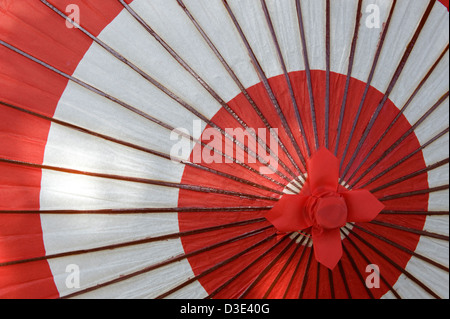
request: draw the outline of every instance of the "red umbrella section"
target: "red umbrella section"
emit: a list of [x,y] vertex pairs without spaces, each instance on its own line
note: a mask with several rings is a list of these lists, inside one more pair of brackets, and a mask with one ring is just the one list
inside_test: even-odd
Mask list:
[[84,0],[0,0],[0,298],[270,298],[340,298],[448,298],[448,216],[449,26],[448,1],[364,0],[133,0],[88,1]]

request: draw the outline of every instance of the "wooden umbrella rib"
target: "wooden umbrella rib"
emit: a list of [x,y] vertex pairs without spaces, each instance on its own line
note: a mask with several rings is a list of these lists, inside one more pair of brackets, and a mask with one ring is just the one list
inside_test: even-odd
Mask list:
[[417,190],[413,191],[395,194],[386,196],[378,199],[380,201],[387,201],[402,198],[420,195],[427,194],[444,190],[448,190],[449,188],[449,184],[445,185],[443,185],[426,189]]
[[[360,255],[363,259],[364,257],[365,262],[369,265],[373,264],[373,262],[369,260],[369,259],[350,237],[341,230],[341,231],[345,236],[348,241]],[[394,295],[397,299],[402,299],[401,297],[388,281],[381,273],[377,273],[383,282],[389,289]]]
[[176,188],[205,193],[213,193],[252,199],[266,200],[277,201],[277,198],[230,191],[209,187],[180,183],[169,182],[157,180],[131,177],[83,171],[72,169],[40,164],[31,163],[0,158],[0,163],[4,163],[29,167],[40,169],[56,171],[69,174],[82,175],[94,177],[110,179],[131,182],[147,184],[165,187]]
[[449,91],[448,91],[438,99],[438,101],[433,104],[408,130],[387,149],[383,153],[354,181],[350,184],[350,182],[355,176],[361,167],[364,163],[364,161],[360,163],[351,176],[347,180],[346,178],[346,183],[350,185],[350,189],[353,187],[365,176],[394,150],[413,133],[415,129],[423,123],[427,118],[433,114],[446,99],[448,99]]
[[343,281],[345,290],[347,294],[348,299],[352,299],[352,295],[346,278],[345,271],[342,264],[342,261],[339,261],[337,265],[338,267],[339,272]]
[[[279,138],[273,131],[271,126],[266,118],[249,94],[235,73],[218,50],[206,33],[199,24],[184,4],[182,0],[177,0],[177,2],[186,14],[204,40],[224,67],[230,76],[239,88],[246,99],[250,104],[255,112],[261,120],[270,133],[277,141],[279,145],[288,158],[291,163],[300,175],[304,174],[297,164],[288,150],[284,144]],[[296,176],[286,165],[283,161],[279,160],[280,164],[287,171],[292,175]]]
[[[208,124],[219,132],[224,136],[246,152],[246,153],[255,158],[264,165],[271,169],[275,173],[287,181],[292,181],[269,163],[269,162],[246,146],[228,133],[222,128],[202,114],[196,109],[160,83],[155,79],[150,76],[109,46],[98,38],[93,35],[81,26],[77,25],[77,28],[84,34],[90,38],[113,56],[125,64],[165,94],[201,120]],[[39,0],[44,4],[64,19],[68,19],[68,17],[52,4],[45,0]],[[171,54],[175,54],[175,52],[169,48],[166,43],[165,49],[170,49]],[[206,84],[206,83],[197,76],[196,79]],[[180,58],[176,60],[180,63]],[[265,175],[260,173],[258,174]],[[156,33],[152,32],[156,35]],[[188,66],[184,63],[184,65]]]
[[285,116],[280,107],[266,76],[253,51],[245,35],[234,14],[226,0],[222,0],[223,4],[238,32],[247,50],[253,65],[265,88],[271,102],[280,118],[283,128],[287,134],[291,141],[292,145],[296,151],[304,167],[306,168],[306,161],[300,149],[298,144],[295,139],[291,129],[289,126]]
[[407,46],[405,51],[399,63],[382,99],[371,118],[363,133],[355,151],[352,156],[346,167],[342,175],[345,179],[345,177],[357,156],[363,145],[368,135],[390,95],[396,84],[407,62],[420,34],[424,27],[429,17],[436,0],[429,0],[429,3],[423,15],[419,24],[416,29],[414,34]]
[[445,241],[449,241],[449,236],[436,233],[419,229],[416,229],[400,225],[385,222],[378,220],[374,220],[369,223],[376,225],[393,229],[395,229],[422,236],[424,236],[441,240]]
[[250,292],[263,278],[273,267],[278,261],[287,251],[294,244],[296,240],[300,235],[301,234],[296,234],[294,238],[291,238],[290,242],[275,256],[258,275],[246,288],[238,297],[238,299],[244,299]]
[[318,135],[316,114],[314,96],[312,86],[311,72],[309,63],[308,52],[304,27],[301,6],[300,0],[296,0],[296,6],[300,35],[300,39],[302,47],[304,66],[305,64],[305,69],[310,106],[315,144],[316,151],[319,147],[319,139]]
[[409,211],[391,210],[384,210],[379,213],[381,214],[402,215],[417,215],[436,216],[442,216],[449,215],[449,211]]
[[77,296],[120,282],[124,281],[129,279],[149,272],[154,270],[191,257],[226,245],[244,239],[260,234],[274,226],[267,226],[262,228],[251,231],[226,240],[210,245],[188,253],[184,253],[170,258],[156,264],[145,267],[137,271],[131,273],[119,275],[117,278],[88,287],[67,295],[60,297],[64,299],[71,298]]
[[361,14],[362,6],[362,0],[358,0],[358,4],[356,12],[355,22],[349,57],[347,71],[346,81],[343,98],[340,110],[337,132],[335,148],[334,153],[336,157],[338,153],[339,146],[344,118],[350,84],[353,67],[356,48],[357,43],[360,24],[362,13]]
[[357,223],[356,223],[352,226],[368,234],[373,237],[383,241],[396,248],[411,255],[428,263],[429,264],[447,272],[449,272],[449,268],[448,267],[437,262],[416,252],[409,249],[404,246],[385,237],[381,235],[375,233],[371,231],[366,228],[361,226]]
[[121,140],[96,132],[87,129],[76,125],[53,118],[13,105],[2,101],[0,101],[0,105],[2,105],[37,117],[80,132],[87,134],[121,145],[128,147],[175,162],[209,172],[245,184],[268,191],[281,195],[284,194],[283,192],[236,176],[219,171],[214,169],[169,155],[162,152],[158,151]]
[[406,102],[389,125],[383,132],[380,137],[354,171],[350,178],[347,179],[347,181],[351,180],[361,167],[375,150],[379,145],[383,139],[384,139],[400,118],[427,81],[435,69],[448,51],[449,46],[448,43],[446,47],[424,77],[415,89]]
[[91,248],[79,250],[67,251],[59,253],[18,260],[14,260],[0,263],[0,267],[2,267],[27,263],[45,260],[49,260],[66,257],[98,252],[108,250],[112,250],[127,247],[151,243],[154,242],[163,241],[194,235],[220,230],[248,225],[265,222],[265,218],[257,218],[220,225],[185,231],[178,232],[135,240]]
[[374,193],[394,185],[407,180],[421,175],[429,172],[433,170],[441,167],[449,163],[449,158],[446,158],[446,159],[439,161],[434,164],[427,166],[427,167],[417,171],[395,179],[390,182],[387,183],[377,187],[370,190],[370,192]]
[[306,267],[305,271],[303,275],[302,282],[298,296],[298,299],[302,299],[309,277],[309,273],[313,256],[313,253],[314,247],[313,245],[309,251],[308,258],[306,263]]
[[273,206],[236,206],[234,207],[164,207],[142,208],[105,209],[91,210],[0,210],[0,214],[45,214],[52,215],[97,214],[115,215],[132,214],[150,214],[173,213],[200,213],[233,212],[257,212],[270,210]]
[[421,151],[440,138],[449,132],[449,127],[448,127],[443,130],[434,136],[426,142],[413,151],[402,158],[389,167],[384,170],[380,173],[373,177],[368,181],[359,187],[360,188],[364,188],[371,184],[375,181],[400,165],[412,157],[416,154]]
[[306,135],[302,119],[299,112],[299,108],[294,93],[291,81],[287,70],[285,61],[277,38],[269,11],[267,7],[266,0],[261,0],[261,4],[272,39],[277,53],[279,62],[283,71],[284,76],[286,80],[287,85],[293,107],[295,114],[300,130],[302,136],[304,141],[308,156],[311,157],[311,151]]
[[[171,156],[167,154],[141,146],[121,140],[117,139],[113,137],[90,130],[76,125],[32,111],[0,100],[0,105],[25,113],[44,120],[49,121],[73,130],[81,132],[87,134],[118,144],[132,148],[163,158],[172,160]],[[181,163],[182,160],[179,160],[175,157],[173,157],[173,161],[177,161]]]
[[315,299],[319,299],[319,295],[320,279],[320,273],[321,265],[318,261],[317,263],[316,274],[316,284],[315,295]]
[[[340,166],[340,171],[342,170],[345,159],[349,150],[351,140],[356,129],[357,124],[367,97],[368,92],[371,86],[371,83],[373,79],[378,62],[379,58],[381,54],[390,25],[392,18],[397,2],[397,0],[393,0],[388,17],[383,29],[372,64],[370,72],[366,81],[365,89],[362,96],[356,115],[353,121],[352,127],[341,159]],[[341,175],[341,179],[346,175],[346,171]]]
[[326,54],[326,73],[325,96],[325,133],[324,131],[325,137],[325,147],[329,150],[329,133],[330,111],[330,75],[331,63],[330,65],[331,47],[330,43],[331,41],[331,9],[330,0],[326,0],[326,14],[325,38]]
[[331,299],[335,299],[335,289],[333,279],[333,271],[329,269],[328,270],[328,276],[330,288]]
[[[207,275],[223,267],[247,253],[253,250],[259,246],[275,238],[277,233],[275,233],[269,236],[234,255],[221,262],[218,263],[199,274],[187,280],[173,288],[155,297],[155,299],[161,299],[166,298],[177,291],[185,287]],[[274,244],[277,245],[278,243]]]
[[408,271],[399,265],[385,254],[382,252],[369,242],[360,236],[355,232],[349,228],[345,227],[347,231],[349,231],[353,236],[359,240],[385,260],[395,268],[402,273],[429,294],[433,297],[437,299],[442,299],[435,292],[423,283],[417,278]]

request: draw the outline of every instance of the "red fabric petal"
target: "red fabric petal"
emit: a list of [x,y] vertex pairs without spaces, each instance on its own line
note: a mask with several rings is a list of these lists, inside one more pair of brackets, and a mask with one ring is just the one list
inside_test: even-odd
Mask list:
[[309,183],[309,182],[310,181],[306,180],[302,187],[301,192],[300,190],[300,195],[309,196],[311,196],[311,189]]
[[295,231],[300,230],[307,228],[311,226],[311,222],[305,212],[304,208],[309,197],[300,195],[291,195],[285,194],[275,205],[264,217],[276,227],[278,231],[283,232]]
[[368,190],[362,189],[358,190],[354,190],[342,193],[341,195],[343,196],[346,202],[348,211],[347,220],[350,222],[368,222],[374,219],[385,206],[371,193]]
[[329,151],[325,148],[322,148],[314,154],[309,160],[307,164],[308,168],[308,179],[310,186],[313,195],[323,192],[327,191],[331,191],[335,192],[337,191],[339,175],[339,163],[337,158]]
[[313,227],[312,232],[313,244],[314,252],[316,260],[328,268],[332,270],[338,263],[342,256],[342,246],[339,228],[328,230],[324,229],[320,229]]

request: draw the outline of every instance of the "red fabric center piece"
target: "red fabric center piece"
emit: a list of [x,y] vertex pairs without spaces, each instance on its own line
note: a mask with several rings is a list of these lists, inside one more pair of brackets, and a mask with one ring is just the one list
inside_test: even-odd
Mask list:
[[384,207],[369,191],[362,189],[350,191],[338,184],[339,174],[339,166],[338,159],[326,149],[322,148],[313,155],[307,163],[307,169],[308,177],[299,195],[284,195],[270,211],[264,216],[281,232],[289,232],[308,229],[312,235],[314,252],[316,260],[332,270],[342,256],[342,247],[340,233],[340,228],[348,222],[368,222],[374,219]]
[[344,199],[342,197],[334,195],[317,199],[317,203],[316,207],[314,211],[315,219],[318,226],[327,229],[331,229],[344,226],[347,220],[347,206]]

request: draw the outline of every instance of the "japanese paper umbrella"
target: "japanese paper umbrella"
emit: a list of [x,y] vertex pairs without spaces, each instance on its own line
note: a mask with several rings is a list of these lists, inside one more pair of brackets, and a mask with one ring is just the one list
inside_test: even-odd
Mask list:
[[448,109],[449,18],[448,1],[364,0],[100,0],[0,0],[0,297],[8,298],[448,298]]

